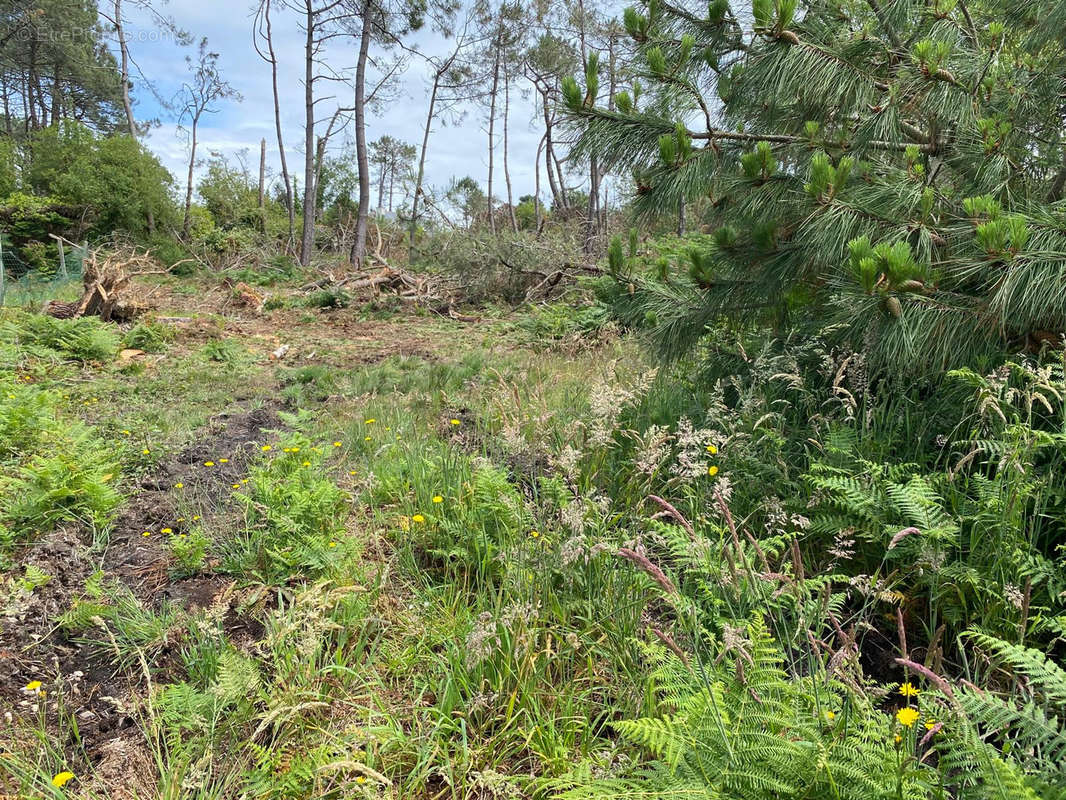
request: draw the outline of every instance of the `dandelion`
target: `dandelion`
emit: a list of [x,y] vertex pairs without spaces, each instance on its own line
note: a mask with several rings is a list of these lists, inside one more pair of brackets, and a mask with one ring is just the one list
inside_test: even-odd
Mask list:
[[334,441],[333,443],[333,447],[338,448],[342,446],[342,442],[340,441]]
[[898,734],[897,733],[894,737],[894,741],[897,745],[901,743],[902,741],[902,737]]
[[268,444],[261,446],[261,448],[260,448],[262,452],[268,452],[272,450],[272,446]]
[[535,530],[531,530],[529,533],[529,537],[535,539],[539,537],[540,535],[539,531]]
[[901,696],[908,697],[915,697],[921,692],[909,682],[905,682],[900,686],[898,691]]
[[376,422],[376,418],[369,418],[365,420],[365,424],[368,425],[374,424]]
[[713,477],[717,475],[719,471],[719,467],[715,465],[711,465],[708,469],[708,476]]
[[40,690],[42,683],[40,680],[35,680],[28,683],[24,688],[25,691],[30,692],[36,692]]
[[196,515],[192,517],[193,522],[194,521],[198,521],[202,518],[198,515]]
[[364,437],[364,441],[371,441],[371,436],[368,435]]
[[935,719],[930,718],[924,721],[924,726],[927,730],[932,731],[936,727],[937,723]]
[[215,466],[215,462],[213,461],[205,461],[204,464],[205,467],[211,467]]
[[71,780],[76,776],[71,772],[67,771],[62,771],[54,776],[51,781],[52,785],[57,788],[62,788]]
[[335,548],[337,545],[338,544],[334,541],[332,541],[328,543],[328,547],[333,548]]
[[176,489],[180,489],[184,488],[184,484],[181,482],[179,482],[174,485],[175,490]]
[[440,495],[436,495],[432,497],[432,502],[435,504],[439,504],[443,503],[443,497]]
[[171,528],[167,527],[169,528],[165,528],[161,529],[161,533],[164,534],[170,534],[173,532]]
[[231,488],[235,489],[239,489],[242,483],[238,482],[231,485]]
[[355,779],[357,784],[363,784],[366,782],[366,778],[363,776],[359,776]]
[[411,517],[412,521],[420,524],[425,522],[425,517],[421,514],[416,514]]
[[125,429],[121,431],[121,434],[125,436],[129,436],[131,435],[131,431]]
[[454,419],[454,418],[450,420],[450,424],[453,426],[459,426],[461,423],[459,419]]
[[298,446],[293,446],[290,450],[291,453],[297,453],[300,451],[300,447]]
[[146,447],[142,449],[142,454],[146,455],[150,454],[150,449]]
[[221,458],[220,460],[219,458],[219,463],[224,464],[229,462],[229,459],[227,458]]
[[146,538],[151,536],[151,532],[149,531],[143,531],[141,535]]
[[302,466],[306,467],[310,467],[311,466],[311,462],[306,460],[302,462]]
[[349,470],[348,474],[351,476],[355,476],[357,473],[357,471],[355,470]]
[[706,447],[706,451],[712,455],[718,455],[718,448],[712,444],[708,444]]
[[920,714],[915,708],[907,707],[899,710],[896,714],[896,719],[903,725],[909,728],[913,726],[920,716]]
[[833,721],[837,715],[832,711],[828,709],[825,713],[825,719],[828,721]]

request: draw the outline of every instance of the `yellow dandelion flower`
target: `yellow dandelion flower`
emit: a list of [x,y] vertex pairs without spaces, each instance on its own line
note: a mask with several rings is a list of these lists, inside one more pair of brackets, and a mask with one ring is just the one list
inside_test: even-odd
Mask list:
[[932,730],[936,727],[937,723],[935,719],[929,717],[924,723],[924,727],[928,730]]
[[708,474],[711,478],[718,474],[719,470],[718,466],[712,464],[708,469]]
[[184,488],[184,484],[181,482],[179,482],[174,485],[175,490],[176,489],[180,489]]
[[897,745],[902,742],[902,737],[898,734],[897,733],[894,737],[894,741]]
[[357,471],[355,470],[349,470],[348,474],[351,476],[353,476],[357,474]]
[[333,548],[337,546],[337,543],[334,541],[332,541],[328,543],[328,547]]
[[374,424],[377,420],[373,418],[369,418],[365,420],[365,424],[368,425]]
[[310,467],[311,466],[311,462],[306,460],[302,462],[302,466],[306,467]]
[[421,514],[416,514],[411,517],[412,521],[416,523],[421,523],[420,524],[425,522],[425,517]]
[[71,772],[67,771],[62,771],[54,776],[51,781],[52,785],[57,788],[62,788],[71,780],[76,776]]
[[432,502],[436,504],[444,503],[443,502],[443,497],[439,495],[436,495],[432,497]]
[[832,711],[828,709],[825,713],[825,717],[827,721],[833,721],[837,715]]
[[129,430],[125,430],[125,429],[121,431],[122,435],[126,436],[130,436],[131,435],[131,431]]
[[268,444],[264,445],[260,448],[262,452],[268,452],[272,450],[272,446]]
[[340,441],[334,441],[333,443],[333,447],[338,448],[342,446],[342,442]]
[[450,419],[450,424],[454,426],[459,426],[461,423],[459,419]]
[[920,716],[919,712],[915,708],[907,707],[899,710],[896,714],[896,718],[900,723],[906,727],[912,727]]
[[145,455],[150,454],[150,449],[148,448],[143,448],[141,453]]
[[531,530],[529,533],[529,537],[534,539],[539,537],[540,535],[539,531],[535,530]]
[[198,521],[202,518],[198,515],[196,515],[192,517],[193,522],[194,521]]
[[205,461],[204,464],[205,467],[211,467],[215,466],[215,462],[213,461]]
[[176,521],[179,523],[181,523],[185,522],[185,518],[183,517],[178,517]]
[[227,458],[223,458],[219,459],[219,463],[220,463],[224,464],[229,462],[229,459]]
[[898,693],[905,697],[913,697],[919,695],[920,691],[909,682],[904,682],[899,688]]
[[173,532],[171,528],[164,528],[160,530],[162,534],[170,534]]
[[231,488],[235,489],[239,489],[242,483],[238,482],[231,485]]
[[25,691],[32,692],[38,691],[42,687],[42,682],[39,680],[35,680],[30,682],[24,687]]
[[368,435],[364,437],[364,441],[371,441],[371,436]]
[[141,533],[142,537],[149,537],[151,536],[151,532],[149,531],[145,531]]
[[718,449],[714,444],[710,444],[706,446],[707,452],[712,455],[718,455]]
[[359,776],[355,779],[357,784],[363,784],[366,782],[366,778],[363,776]]
[[292,453],[297,453],[301,450],[299,446],[294,446],[290,449]]

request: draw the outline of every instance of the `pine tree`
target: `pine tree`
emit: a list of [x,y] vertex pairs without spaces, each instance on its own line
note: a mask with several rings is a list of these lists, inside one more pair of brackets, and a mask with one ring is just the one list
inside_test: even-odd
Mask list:
[[698,11],[659,0],[626,10],[623,23],[636,48],[633,85],[615,94],[613,110],[589,102],[596,94],[569,78],[562,87],[567,113],[580,134],[575,156],[595,154],[632,165],[636,184],[635,208],[641,215],[673,214],[681,202],[709,198],[714,243],[692,251],[689,264],[663,281],[624,275],[654,322],[654,337],[664,355],[678,356],[696,342],[707,325],[720,318],[831,329],[868,352],[873,366],[909,375],[926,374],[1060,339],[1066,325],[1066,139],[1064,135],[1065,3],[946,0],[848,3],[831,0],[754,0],[750,13],[719,0]]

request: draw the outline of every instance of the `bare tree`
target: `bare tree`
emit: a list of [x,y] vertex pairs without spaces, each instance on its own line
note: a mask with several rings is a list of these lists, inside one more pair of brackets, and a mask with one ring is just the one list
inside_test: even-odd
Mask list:
[[217,101],[228,98],[240,99],[240,95],[222,76],[218,66],[219,54],[208,50],[207,39],[203,38],[200,42],[196,59],[187,56],[186,61],[192,74],[190,80],[185,82],[180,93],[181,110],[179,121],[187,120],[190,124],[190,150],[182,229],[183,236],[188,236],[191,220],[190,215],[193,190],[193,179],[198,141],[198,128],[203,115],[218,112],[214,105]]
[[[253,43],[257,52],[261,58],[271,65],[271,71],[275,126],[288,218],[288,240],[290,248],[295,245],[295,212],[293,184],[289,174],[282,130],[278,81],[278,61],[274,49],[271,16],[271,0],[262,0],[257,8],[253,33]],[[267,46],[265,52],[260,46],[260,40]]]

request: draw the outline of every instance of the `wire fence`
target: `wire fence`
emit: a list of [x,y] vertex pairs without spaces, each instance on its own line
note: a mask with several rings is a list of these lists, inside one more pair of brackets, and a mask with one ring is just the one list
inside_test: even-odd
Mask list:
[[66,299],[65,295],[76,295],[82,278],[83,265],[88,253],[88,244],[77,245],[52,237],[56,255],[55,266],[44,269],[29,263],[19,255],[0,230],[0,307],[38,305],[49,299]]

